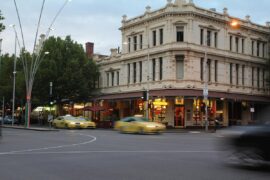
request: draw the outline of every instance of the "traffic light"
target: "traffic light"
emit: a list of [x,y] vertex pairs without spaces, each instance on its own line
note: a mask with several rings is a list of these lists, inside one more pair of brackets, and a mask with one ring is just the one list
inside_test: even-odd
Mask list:
[[143,100],[146,101],[148,100],[147,95],[147,91],[145,91],[147,90],[143,91]]

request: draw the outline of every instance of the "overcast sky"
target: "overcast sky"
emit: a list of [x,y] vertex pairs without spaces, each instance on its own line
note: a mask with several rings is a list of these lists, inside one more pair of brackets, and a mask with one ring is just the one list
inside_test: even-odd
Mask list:
[[[118,30],[121,25],[122,15],[126,14],[130,18],[143,14],[147,5],[151,6],[152,10],[156,10],[165,6],[168,0],[72,0],[65,8],[53,26],[54,30],[50,35],[64,37],[70,34],[72,39],[83,45],[87,42],[95,42],[95,53],[109,54],[111,48],[116,48],[121,45],[121,32]],[[266,21],[270,21],[270,13],[269,9],[270,5],[270,0],[193,0],[196,5],[207,9],[215,7],[218,12],[222,12],[223,8],[227,7],[230,15],[244,19],[246,15],[250,15],[253,22],[264,25]],[[34,37],[42,0],[16,0],[21,17],[27,49],[31,50],[33,49]],[[3,38],[2,51],[4,53],[14,53],[14,33],[9,25],[14,23],[19,31],[19,27],[13,0],[0,0],[0,9],[5,19],[3,22],[6,26],[6,30],[0,34],[0,38]],[[46,0],[40,32],[45,33],[48,27],[56,13],[64,3],[66,0]]]

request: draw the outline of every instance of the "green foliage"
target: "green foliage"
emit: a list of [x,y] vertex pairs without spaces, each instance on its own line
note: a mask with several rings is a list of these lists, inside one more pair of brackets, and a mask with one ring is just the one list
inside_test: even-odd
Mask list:
[[[3,54],[1,61],[2,61],[0,75],[0,89],[1,89],[0,93],[0,97],[5,97],[7,103],[10,104],[12,103],[13,82],[13,75],[14,59],[14,55],[12,56],[8,55],[10,54],[5,54],[4,56]],[[16,77],[16,92],[15,90],[16,104],[20,103],[19,102],[19,100],[23,99],[25,96],[25,86],[24,75],[22,69],[23,68],[18,68],[17,70]],[[17,58],[18,66],[20,67],[21,65],[19,62],[19,60]]]
[[5,28],[5,27],[1,22],[3,19],[4,21],[4,16],[3,18],[2,14],[0,9],[0,31],[1,33]]
[[58,100],[65,99],[76,101],[82,101],[86,100],[90,97],[93,90],[94,90],[93,85],[95,80],[98,76],[98,68],[92,60],[87,59],[86,55],[82,46],[71,40],[70,36],[68,36],[64,39],[52,37],[50,37],[45,43],[44,52],[48,51],[50,53],[44,57],[44,59],[41,64],[36,75],[33,91],[33,99],[37,100],[43,104],[48,102],[49,98],[49,83],[53,81],[53,97]]

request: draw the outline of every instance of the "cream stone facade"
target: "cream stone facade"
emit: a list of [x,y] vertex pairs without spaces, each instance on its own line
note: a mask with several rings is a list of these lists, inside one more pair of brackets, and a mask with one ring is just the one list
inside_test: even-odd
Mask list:
[[[121,29],[122,35],[122,45],[121,52],[117,49],[111,49],[111,56],[101,58],[93,57],[100,67],[100,83],[101,93],[98,99],[107,102],[108,107],[116,108],[120,117],[137,113],[143,111],[141,107],[141,99],[144,90],[149,90],[150,97],[153,107],[149,111],[153,120],[160,120],[173,127],[203,126],[205,113],[201,107],[207,103],[209,107],[209,118],[220,118],[221,123],[225,126],[232,124],[247,124],[260,118],[256,114],[269,104],[269,85],[266,80],[269,75],[267,64],[269,58],[269,46],[270,22],[264,26],[252,23],[249,15],[242,19],[230,16],[226,7],[221,14],[213,9],[208,10],[196,6],[193,1],[177,0],[167,0],[167,4],[163,8],[152,11],[150,6],[146,7],[145,13],[137,17],[129,19],[126,15],[123,16]],[[203,101],[203,91],[206,80],[209,92],[209,101]],[[156,107],[156,98],[167,103],[164,107]],[[230,25],[234,20],[239,24],[236,28]],[[137,105],[140,110],[136,111]]]

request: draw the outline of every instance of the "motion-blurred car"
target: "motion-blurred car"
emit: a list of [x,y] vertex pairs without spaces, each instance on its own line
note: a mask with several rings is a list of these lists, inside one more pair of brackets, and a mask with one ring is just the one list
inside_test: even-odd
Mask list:
[[166,128],[163,124],[155,122],[151,122],[147,119],[142,117],[127,117],[115,122],[114,129],[119,131],[122,133],[137,133],[141,134],[156,133],[160,133],[164,132]]
[[229,156],[230,157],[227,161],[227,163],[231,164],[242,165],[240,166],[258,167],[264,165],[270,165],[270,124],[263,124],[265,125],[250,126],[238,127],[234,127],[223,132],[223,136],[228,139],[224,142],[227,142],[225,147],[231,152]]
[[58,128],[66,128],[68,129],[77,128],[81,129],[80,128],[86,129],[84,128],[96,128],[96,124],[93,122],[82,117],[76,117],[69,115],[65,115],[67,116],[60,116],[53,120],[52,123],[53,127]]

